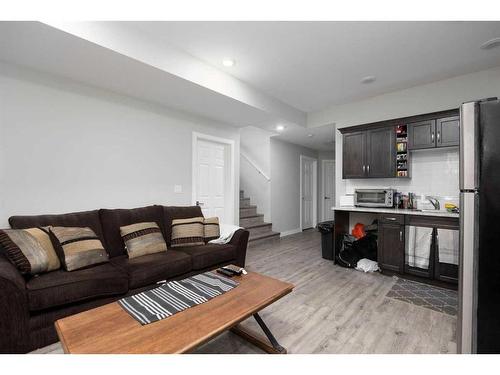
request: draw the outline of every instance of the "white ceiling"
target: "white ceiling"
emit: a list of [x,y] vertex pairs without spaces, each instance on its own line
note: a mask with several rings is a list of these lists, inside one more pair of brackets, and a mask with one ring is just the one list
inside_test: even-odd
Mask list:
[[[32,22],[0,22],[0,60],[56,75],[237,126],[256,126],[272,131],[278,123],[285,125],[287,129],[278,135],[283,140],[320,150],[333,150],[333,125],[318,127],[307,126],[307,114],[332,106],[500,65],[500,48],[485,51],[479,48],[485,40],[500,36],[500,22],[163,22],[86,22],[51,24]],[[373,74],[378,79],[368,86],[360,83],[361,77]],[[220,61],[227,57],[237,60],[233,68],[224,68]]]
[[[500,49],[485,51],[480,49],[480,45],[488,39],[500,36],[500,22],[126,22],[127,26],[172,45],[236,77],[290,105],[305,112],[321,110],[333,105],[361,99],[376,95],[500,65]],[[225,57],[236,59],[236,66],[225,69],[220,62]],[[359,80],[368,75],[377,76],[376,82],[368,85],[361,84]]]

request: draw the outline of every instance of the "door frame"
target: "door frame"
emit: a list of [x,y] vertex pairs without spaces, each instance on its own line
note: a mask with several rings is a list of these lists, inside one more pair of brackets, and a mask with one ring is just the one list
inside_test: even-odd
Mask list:
[[235,141],[231,139],[223,138],[197,132],[192,132],[192,197],[191,201],[192,205],[196,205],[197,187],[196,179],[197,177],[197,160],[198,152],[197,154],[198,141],[202,140],[212,142],[223,144],[229,146],[229,151],[226,156],[229,160],[226,166],[229,177],[225,184],[225,189],[228,194],[227,202],[229,203],[226,214],[228,214],[228,224],[236,224],[236,208],[237,210],[235,199],[236,180],[235,171]]
[[299,172],[300,179],[299,184],[299,227],[301,231],[303,231],[302,212],[302,190],[303,174],[303,170],[302,166],[303,160],[309,160],[313,161],[313,213],[312,228],[316,227],[317,223],[317,206],[318,202],[317,198],[318,188],[317,190],[318,174],[318,159],[301,154],[299,160],[300,165]]
[[[325,221],[326,219],[325,211],[323,201],[325,194],[325,162],[333,162],[333,179],[334,177],[333,183],[334,191],[336,187],[335,185],[336,181],[335,182],[336,173],[335,169],[336,167],[336,163],[334,159],[323,159],[321,162],[321,202],[322,200],[321,209],[321,215],[322,221]],[[335,199],[333,199],[333,205],[335,205]]]

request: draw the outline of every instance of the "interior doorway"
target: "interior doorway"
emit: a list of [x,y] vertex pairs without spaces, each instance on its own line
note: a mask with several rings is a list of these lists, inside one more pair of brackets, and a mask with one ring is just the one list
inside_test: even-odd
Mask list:
[[234,147],[234,141],[230,139],[226,139],[198,133],[193,133],[192,203],[200,206],[205,217],[219,217],[220,223],[235,224],[235,198]]
[[300,229],[303,230],[315,227],[317,224],[317,159],[312,158],[304,155],[300,155]]
[[335,204],[335,160],[322,160],[322,172],[321,203],[321,207],[322,211],[321,215],[322,221],[333,220],[334,214],[332,208]]

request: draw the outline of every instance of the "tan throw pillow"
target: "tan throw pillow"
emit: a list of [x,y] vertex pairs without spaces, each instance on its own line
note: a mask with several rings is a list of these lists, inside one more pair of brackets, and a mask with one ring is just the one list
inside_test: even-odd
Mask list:
[[58,243],[60,259],[63,266],[67,271],[73,271],[84,267],[101,263],[108,262],[109,258],[101,242],[93,230],[87,227],[83,228],[77,227],[50,227],[50,231]]
[[176,219],[172,220],[172,228],[171,247],[189,246],[196,245],[204,245],[204,217],[194,217],[196,218],[182,219]]
[[59,269],[60,267],[60,262],[50,239],[47,228],[30,228],[26,229],[10,229],[0,230],[0,244],[4,249],[7,257],[19,270],[23,274],[34,275]]
[[219,218],[217,217],[213,217],[211,218],[205,218],[204,221],[204,238],[205,242],[209,242],[210,241],[219,238],[220,236]]
[[167,246],[159,227],[155,222],[145,222],[143,223],[138,223],[122,227],[120,227],[121,236],[124,242],[129,258],[134,258],[153,253],[164,252],[167,250]]

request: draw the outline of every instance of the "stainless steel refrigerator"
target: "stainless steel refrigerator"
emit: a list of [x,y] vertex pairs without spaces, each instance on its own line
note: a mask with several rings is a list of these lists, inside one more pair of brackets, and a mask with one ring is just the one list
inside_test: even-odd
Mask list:
[[459,353],[500,353],[500,101],[497,98],[465,103],[460,108],[460,257],[459,294],[459,310],[457,326],[457,347]]

